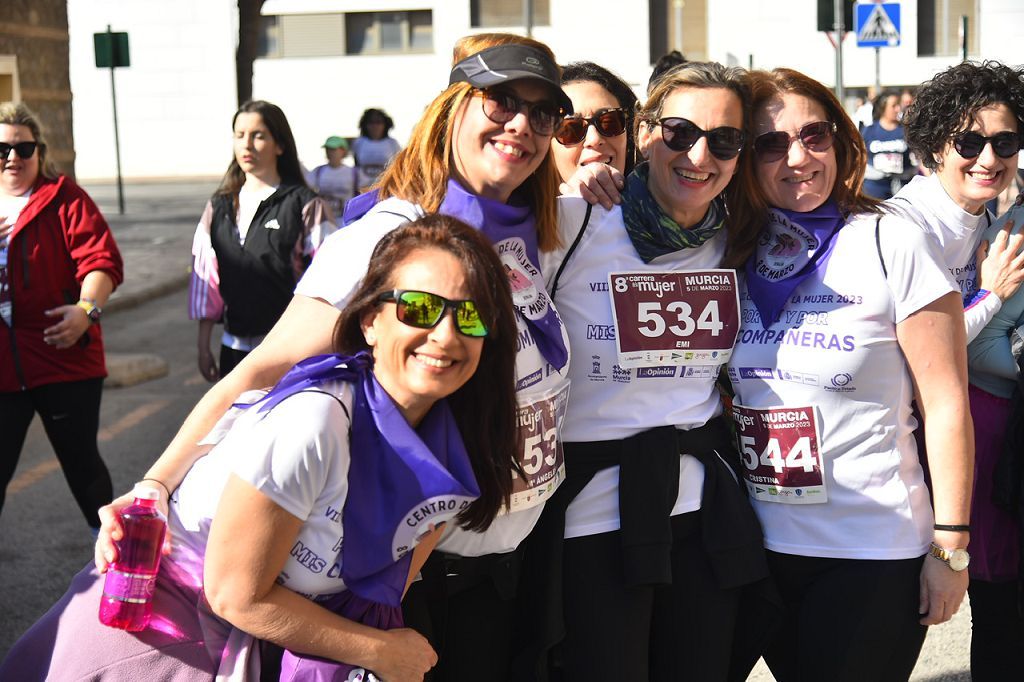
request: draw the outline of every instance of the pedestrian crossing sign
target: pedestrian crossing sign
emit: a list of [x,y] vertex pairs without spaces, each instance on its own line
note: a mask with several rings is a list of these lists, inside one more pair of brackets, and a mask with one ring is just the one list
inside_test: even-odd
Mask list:
[[896,3],[867,2],[858,4],[856,8],[856,26],[857,46],[862,47],[894,47],[900,45],[900,4]]

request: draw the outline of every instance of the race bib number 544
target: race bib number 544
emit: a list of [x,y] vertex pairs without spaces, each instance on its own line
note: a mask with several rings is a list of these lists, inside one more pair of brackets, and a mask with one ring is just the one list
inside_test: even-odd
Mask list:
[[752,497],[760,501],[793,504],[813,504],[827,502],[823,460],[820,452],[818,430],[814,408],[810,406],[798,407],[754,408],[733,404],[733,412],[739,449],[744,466],[744,477]]
[[739,305],[735,270],[716,269],[673,272],[618,272],[609,274],[609,289],[614,318],[619,365],[623,367],[643,367],[673,365],[719,365],[728,361],[739,330]]

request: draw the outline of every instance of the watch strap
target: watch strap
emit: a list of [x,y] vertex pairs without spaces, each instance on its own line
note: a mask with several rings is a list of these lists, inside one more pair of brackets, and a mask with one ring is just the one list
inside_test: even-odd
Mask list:
[[962,549],[956,549],[950,550],[943,548],[932,542],[929,549],[930,556],[943,562],[952,570],[959,572],[965,570],[969,564],[970,557],[966,550]]
[[75,304],[85,311],[91,323],[98,323],[102,314],[102,309],[98,306],[94,300],[86,298],[82,298]]

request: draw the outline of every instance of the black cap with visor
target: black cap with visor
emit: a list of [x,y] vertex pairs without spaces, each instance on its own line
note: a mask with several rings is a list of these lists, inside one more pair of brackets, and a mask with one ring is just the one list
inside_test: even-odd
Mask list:
[[573,112],[572,102],[561,88],[559,68],[544,52],[531,46],[512,44],[491,47],[481,51],[461,61],[452,68],[449,85],[460,82],[466,82],[477,88],[488,88],[522,79],[530,79],[539,80],[548,85],[557,102],[567,115]]

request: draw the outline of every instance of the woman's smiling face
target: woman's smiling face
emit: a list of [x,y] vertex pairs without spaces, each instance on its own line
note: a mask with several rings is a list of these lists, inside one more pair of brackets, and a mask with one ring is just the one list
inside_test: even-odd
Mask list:
[[[411,424],[418,423],[436,401],[450,395],[467,382],[478,366],[485,338],[467,336],[457,330],[451,309],[445,310],[442,319],[432,328],[424,329],[407,325],[398,319],[394,301],[381,304],[362,319],[363,334],[374,356],[374,375]],[[463,264],[449,252],[436,248],[422,248],[412,251],[394,270],[390,284],[391,288],[430,292],[454,301],[472,298],[466,284]]]
[[[479,196],[504,202],[541,164],[550,147],[550,135],[537,135],[530,125],[526,106],[521,108],[511,120],[504,124],[492,122],[483,111],[483,99],[479,91],[475,91],[464,99],[457,114],[453,129],[452,162],[453,174],[464,188]],[[550,100],[550,90],[536,81],[522,79],[501,87],[529,104]]]
[[[1002,193],[1014,180],[1017,170],[1018,153],[1008,158],[999,157],[988,142],[976,157],[965,158],[958,154],[951,139],[943,151],[936,173],[948,195],[964,210],[976,215],[980,213],[985,203]],[[998,103],[979,109],[967,129],[987,137],[1003,132],[1019,133],[1017,119],[1007,105]]]
[[829,120],[823,106],[815,100],[794,93],[782,93],[766,102],[754,112],[755,136],[770,132],[782,131],[791,135],[787,154],[778,160],[766,163],[757,158],[755,167],[758,183],[770,206],[797,212],[808,212],[824,204],[831,195],[838,175],[835,146],[821,152],[808,151],[796,136],[799,130],[809,123]]
[[[686,227],[696,225],[704,216],[712,201],[723,191],[738,169],[738,156],[727,160],[718,159],[709,150],[707,137],[700,137],[688,151],[675,151],[664,144],[662,126],[643,123],[640,127],[637,140],[638,147],[649,164],[648,188],[661,209],[680,225]],[[662,119],[675,117],[686,119],[706,132],[720,127],[743,128],[743,115],[742,102],[733,91],[723,88],[702,88],[685,86],[676,89],[665,98],[660,115]]]
[[[601,136],[594,125],[589,125],[585,137],[579,144],[564,146],[556,140],[551,141],[552,154],[559,174],[563,181],[567,181],[579,167],[596,162],[609,164],[621,172],[625,171],[628,130],[614,137]],[[574,114],[584,117],[591,117],[598,111],[617,108],[622,106],[615,96],[601,85],[593,81],[576,81],[565,84],[562,88],[572,101]]]

